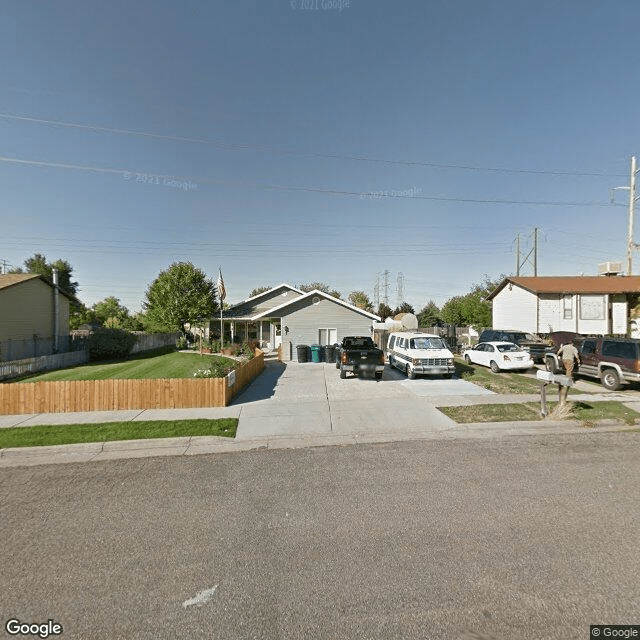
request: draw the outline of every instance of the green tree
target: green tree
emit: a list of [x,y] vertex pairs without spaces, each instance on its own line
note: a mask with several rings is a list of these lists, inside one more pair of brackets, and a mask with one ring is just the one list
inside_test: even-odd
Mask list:
[[178,331],[185,332],[185,323],[194,324],[199,320],[208,318],[215,314],[218,307],[216,300],[216,285],[211,279],[207,278],[205,273],[189,262],[172,263],[167,270],[163,271],[149,287],[146,293],[146,299],[144,303],[146,326],[151,330]]
[[263,287],[258,287],[253,289],[249,294],[249,298],[251,298],[265,292],[270,290],[273,287],[265,286],[261,286]]
[[326,283],[320,282],[312,282],[314,283],[300,284],[295,287],[297,288],[306,293],[307,293],[316,289],[323,292],[336,298],[341,298],[341,294],[336,290],[332,290]]
[[438,326],[441,320],[441,314],[440,310],[434,301],[430,300],[417,315],[418,321],[420,327],[431,327]]
[[393,315],[395,316],[401,313],[408,313],[415,314],[415,310],[414,310],[413,306],[406,302],[403,302],[402,304],[393,311]]
[[366,311],[371,312],[373,311],[373,305],[367,295],[364,291],[352,291],[348,297],[348,302],[357,307]]
[[116,297],[110,296],[99,302],[94,304],[92,308],[97,320],[104,326],[109,326],[115,328],[121,328],[129,317],[129,312],[127,308],[120,304],[120,300]]
[[52,282],[53,278],[53,269],[56,268],[58,272],[58,283],[61,290],[68,295],[74,298],[77,298],[78,282],[72,281],[72,275],[73,267],[65,260],[59,259],[52,263],[48,262],[45,256],[36,252],[33,256],[24,261],[24,269],[19,268],[13,272],[22,272],[38,274],[43,276]]
[[460,326],[470,325],[476,329],[492,326],[492,310],[491,303],[486,298],[498,285],[505,276],[501,276],[493,282],[486,274],[482,283],[472,285],[471,291],[463,296],[457,296],[448,300],[442,308],[441,315],[443,321]]
[[384,303],[380,303],[376,312],[376,314],[384,320],[389,317],[393,317],[393,310],[388,305]]

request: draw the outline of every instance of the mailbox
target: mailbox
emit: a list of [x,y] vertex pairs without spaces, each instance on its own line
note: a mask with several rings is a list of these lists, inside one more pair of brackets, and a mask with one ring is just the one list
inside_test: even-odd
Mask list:
[[570,387],[574,385],[573,379],[566,375],[554,374],[550,372],[546,371],[542,371],[538,370],[536,375],[537,379],[546,383],[553,383],[561,385],[561,386]]

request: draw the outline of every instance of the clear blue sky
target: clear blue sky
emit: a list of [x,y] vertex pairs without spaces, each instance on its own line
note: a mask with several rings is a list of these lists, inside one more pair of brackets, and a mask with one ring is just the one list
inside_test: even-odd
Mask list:
[[328,7],[334,0],[157,1],[101,0],[7,0],[0,5],[0,181],[2,200],[0,258],[17,267],[35,252],[70,261],[86,305],[114,295],[132,311],[139,310],[148,284],[174,261],[191,261],[214,279],[221,265],[230,303],[244,299],[255,286],[323,281],[344,294],[363,289],[373,298],[377,275],[389,270],[389,303],[395,307],[397,275],[404,274],[405,299],[419,310],[430,298],[440,304],[484,278],[515,273],[517,232],[525,254],[530,250],[533,227],[539,227],[538,275],[596,274],[598,262],[626,259],[627,191],[617,191],[618,206],[609,206],[609,189],[629,184],[629,158],[638,152],[639,4],[625,0],[459,0],[351,1],[340,10]]

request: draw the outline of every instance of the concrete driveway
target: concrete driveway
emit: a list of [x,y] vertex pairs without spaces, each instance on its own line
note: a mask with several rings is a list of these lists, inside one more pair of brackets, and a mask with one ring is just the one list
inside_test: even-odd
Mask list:
[[237,439],[248,439],[261,436],[312,435],[353,435],[388,434],[397,431],[440,431],[460,428],[457,424],[437,410],[435,406],[445,404],[447,398],[463,395],[494,395],[490,392],[458,378],[451,380],[423,378],[408,380],[404,374],[387,366],[380,382],[370,378],[349,377],[341,380],[334,364],[322,363],[281,363],[267,361],[264,373],[233,401],[233,406],[240,407]]

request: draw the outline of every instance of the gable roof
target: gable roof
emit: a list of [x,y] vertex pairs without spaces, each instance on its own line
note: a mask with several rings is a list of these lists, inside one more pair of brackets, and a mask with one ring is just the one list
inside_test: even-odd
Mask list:
[[305,292],[285,283],[279,285],[257,295],[230,306],[229,308],[223,311],[223,318],[230,319],[252,319],[257,313],[262,313],[282,304],[277,298],[289,292],[296,294],[294,299],[298,299]]
[[487,296],[487,300],[493,299],[507,284],[512,283],[536,294],[545,293],[570,294],[608,294],[640,292],[640,276],[548,276],[526,277],[506,277],[496,289]]
[[[13,274],[8,274],[0,275],[0,290],[3,290],[13,286],[19,285],[25,282],[38,279],[45,283],[53,289],[53,284],[49,279],[39,274],[23,273],[15,273]],[[64,296],[73,302],[74,298],[65,292],[60,288],[58,288],[60,294]]]
[[277,307],[270,309],[251,318],[252,321],[264,316],[277,315],[281,311],[292,304],[297,303],[303,300],[311,298],[315,296],[320,296],[334,303],[341,305],[358,313],[367,316],[373,320],[380,321],[380,317],[324,292],[316,289],[286,302]]

